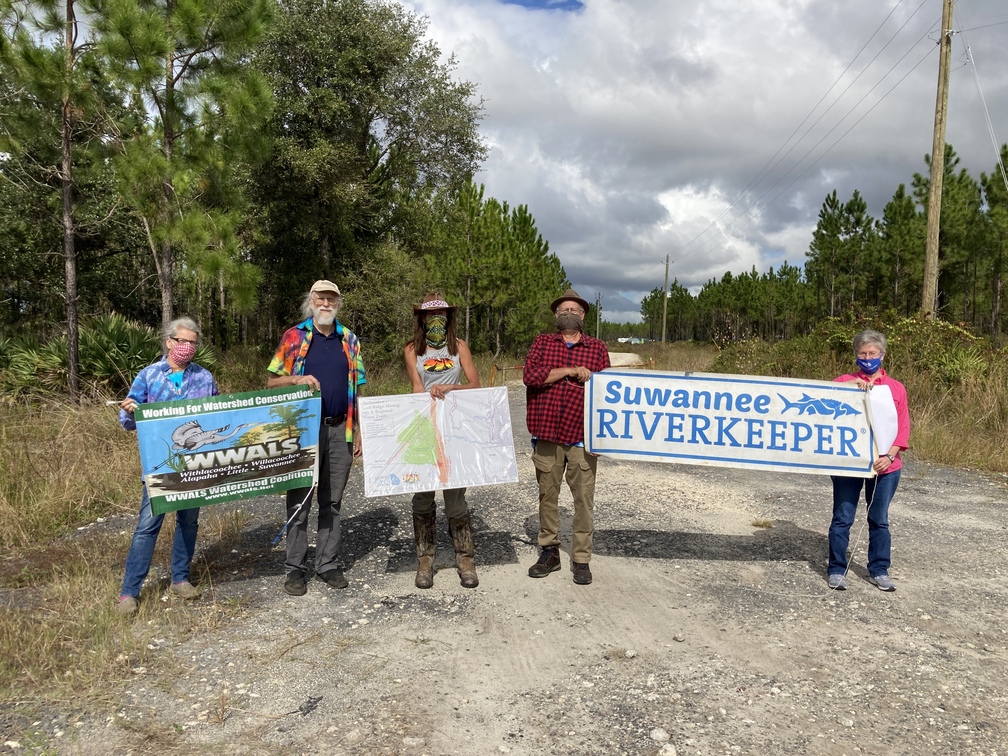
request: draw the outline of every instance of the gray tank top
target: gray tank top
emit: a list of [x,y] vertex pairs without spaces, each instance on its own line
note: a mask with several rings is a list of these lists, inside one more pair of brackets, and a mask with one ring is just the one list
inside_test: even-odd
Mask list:
[[429,390],[434,384],[461,384],[461,368],[458,355],[450,355],[446,346],[439,349],[433,349],[428,345],[424,354],[416,356],[416,368],[425,388]]

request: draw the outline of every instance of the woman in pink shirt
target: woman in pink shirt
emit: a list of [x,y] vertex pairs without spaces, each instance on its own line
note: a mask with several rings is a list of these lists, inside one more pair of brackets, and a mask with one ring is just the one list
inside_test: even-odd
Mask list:
[[908,448],[910,427],[906,390],[901,383],[889,377],[881,366],[887,347],[886,337],[878,331],[866,330],[854,335],[853,344],[858,372],[839,376],[835,381],[844,382],[853,381],[862,389],[871,390],[873,386],[885,385],[891,390],[897,417],[897,435],[891,446],[880,453],[873,465],[876,477],[869,479],[833,476],[833,516],[829,531],[829,560],[827,572],[829,588],[844,591],[847,586],[846,576],[849,568],[847,553],[850,528],[854,521],[863,486],[868,509],[868,579],[882,591],[895,591],[895,586],[889,575],[891,548],[888,514],[889,504],[898,486],[902,464],[900,454]]

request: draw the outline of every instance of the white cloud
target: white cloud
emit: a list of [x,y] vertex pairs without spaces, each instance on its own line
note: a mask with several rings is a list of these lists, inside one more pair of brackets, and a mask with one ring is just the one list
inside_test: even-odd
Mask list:
[[[456,53],[460,76],[477,82],[486,107],[483,132],[493,149],[479,177],[491,196],[528,207],[578,292],[592,300],[600,292],[607,319],[638,319],[640,298],[663,283],[665,254],[675,260],[670,276],[693,288],[728,271],[764,270],[785,260],[800,267],[824,196],[834,189],[845,199],[858,188],[876,216],[901,182],[908,184],[930,150],[937,60],[928,31],[938,24],[941,7],[893,0],[710,0],[692,4],[655,0],[588,0],[580,11],[537,10],[485,0],[417,0],[412,7],[430,19],[429,32],[445,53]],[[996,127],[1008,137],[1008,53],[1001,42],[1005,26],[979,27],[1005,17],[999,0],[974,0],[957,18],[968,37]],[[973,175],[993,170],[997,151],[989,139],[971,70],[960,66],[953,72],[948,139]],[[814,112],[815,106],[894,7],[896,11]],[[962,35],[956,35],[956,60],[962,61]]]

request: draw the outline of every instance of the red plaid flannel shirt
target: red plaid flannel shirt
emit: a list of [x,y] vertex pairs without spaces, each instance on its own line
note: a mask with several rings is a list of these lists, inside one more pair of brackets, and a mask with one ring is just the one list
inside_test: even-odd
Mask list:
[[538,335],[530,348],[523,369],[523,381],[527,388],[527,425],[531,434],[537,438],[565,445],[581,444],[584,439],[584,384],[574,379],[566,378],[549,385],[544,384],[552,368],[575,366],[587,367],[591,372],[598,372],[610,366],[609,354],[604,342],[583,334],[577,343],[569,348],[559,332]]

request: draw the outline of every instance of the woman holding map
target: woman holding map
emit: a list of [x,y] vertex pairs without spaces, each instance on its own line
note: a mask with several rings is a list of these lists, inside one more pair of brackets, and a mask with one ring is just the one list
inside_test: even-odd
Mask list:
[[[183,317],[173,320],[164,328],[162,343],[163,356],[156,362],[140,371],[133,382],[126,398],[120,403],[119,422],[127,431],[136,431],[134,411],[139,404],[216,396],[219,390],[211,373],[192,361],[200,338],[199,326],[192,319]],[[131,615],[137,613],[139,594],[150,567],[157,538],[165,515],[153,515],[147,489],[144,484],[138,521],[125,564],[125,574],[116,609],[120,614]],[[201,592],[189,582],[190,566],[194,553],[198,527],[199,508],[177,510],[175,517],[175,529],[171,562],[171,592],[184,599],[197,598]]]
[[[443,401],[449,392],[462,389],[480,388],[480,381],[468,346],[455,332],[455,307],[448,304],[439,293],[428,293],[421,304],[414,307],[414,332],[412,340],[405,345],[404,358],[413,393],[429,393],[432,402]],[[473,588],[479,584],[474,562],[474,541],[464,488],[443,490],[445,511],[455,550],[457,569],[462,587]],[[436,517],[435,492],[415,492],[412,501],[413,521],[418,563],[415,584],[417,588],[426,589],[432,587],[436,552]],[[467,383],[460,382],[463,373]]]
[[889,575],[891,544],[888,517],[889,504],[898,486],[902,464],[900,455],[909,445],[910,425],[906,391],[901,383],[889,377],[881,365],[887,349],[887,339],[879,331],[865,330],[853,336],[853,346],[858,372],[839,376],[837,382],[853,382],[866,391],[873,391],[870,405],[879,405],[878,417],[884,414],[895,417],[895,428],[873,427],[876,439],[883,438],[884,448],[878,448],[873,466],[875,478],[833,477],[833,516],[829,531],[829,560],[827,572],[829,588],[836,590],[846,590],[849,566],[847,554],[850,527],[853,523],[863,486],[867,503],[868,539],[868,579],[882,591],[895,591],[895,585]]

